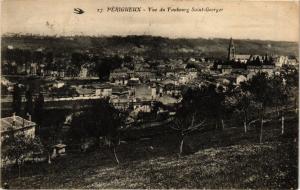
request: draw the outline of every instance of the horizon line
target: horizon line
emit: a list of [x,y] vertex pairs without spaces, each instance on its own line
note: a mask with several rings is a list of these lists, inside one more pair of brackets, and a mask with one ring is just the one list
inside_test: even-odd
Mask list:
[[182,37],[178,36],[172,37],[159,35],[143,34],[134,34],[114,35],[107,35],[99,34],[95,35],[81,34],[68,35],[58,34],[47,34],[27,33],[21,33],[23,32],[15,33],[11,32],[7,32],[3,34],[1,34],[1,38],[4,37],[8,37],[16,35],[23,36],[30,36],[49,37],[99,37],[97,38],[102,37],[106,38],[109,37],[121,37],[138,36],[142,36],[159,37],[169,39],[205,39],[209,40],[216,39],[228,39],[232,38],[234,40],[243,40],[262,41],[267,41],[280,42],[299,43],[299,41],[278,40],[267,39],[249,38],[235,38],[231,36],[231,37],[186,37]]

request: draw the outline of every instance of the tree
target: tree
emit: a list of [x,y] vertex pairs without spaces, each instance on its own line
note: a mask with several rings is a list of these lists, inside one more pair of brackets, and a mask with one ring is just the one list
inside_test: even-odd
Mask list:
[[294,105],[296,114],[298,114],[298,90],[299,74],[298,70],[295,66],[289,65],[283,65],[282,69],[281,67],[280,75],[286,88],[286,90],[288,93],[288,95],[291,95],[294,100]]
[[199,131],[210,130],[207,124],[207,120],[210,120],[213,114],[213,109],[211,109],[211,105],[214,97],[210,96],[211,94],[212,86],[204,86],[201,88],[194,88],[196,89],[188,88],[184,93],[182,102],[178,110],[177,110],[173,124],[170,127],[178,132],[179,140],[179,157],[184,153],[183,147],[184,148],[184,139],[194,132]]
[[275,76],[269,81],[271,82],[272,90],[273,99],[273,103],[274,103],[276,108],[277,116],[281,116],[281,132],[283,135],[284,131],[284,124],[285,112],[287,108],[288,97],[288,93],[289,93],[287,85],[284,83],[284,79],[280,76]]
[[25,97],[26,99],[24,111],[25,112],[24,115],[28,114],[32,115],[33,111],[33,105],[32,90],[29,88],[28,87],[25,93]]
[[15,163],[18,167],[19,178],[21,175],[21,168],[26,158],[35,151],[39,150],[40,151],[42,150],[42,146],[39,140],[37,138],[36,140],[30,137],[28,137],[23,133],[15,133],[14,129],[10,127],[7,138],[5,137],[2,143],[2,158],[7,158],[8,160],[15,161]]
[[117,110],[109,103],[108,99],[100,99],[95,102],[93,107],[88,110],[74,115],[74,116],[71,122],[71,126],[69,134],[73,140],[81,140],[90,137],[94,137],[98,139],[101,137],[104,137],[106,144],[113,152],[116,161],[119,165],[119,161],[117,156],[116,149],[120,142],[119,129],[123,126],[125,122],[126,114],[123,113]]
[[234,103],[235,111],[237,111],[237,113],[241,113],[243,116],[243,120],[244,132],[247,133],[248,129],[251,125],[257,121],[258,121],[257,118],[251,118],[252,114],[250,114],[253,109],[254,107],[255,109],[254,99],[253,95],[250,93],[249,88],[249,83],[247,82],[242,82],[240,86],[234,90],[233,96],[232,96],[234,99]]
[[21,90],[18,84],[16,84],[14,85],[13,94],[13,103],[12,101],[13,112],[14,112],[18,115],[20,114],[21,110]]
[[272,105],[272,86],[271,86],[269,81],[268,74],[266,73],[260,72],[253,76],[253,77],[249,82],[249,90],[253,95],[254,96],[254,100],[259,104],[259,108],[260,128],[260,136],[259,140],[262,144],[263,132],[264,116],[266,107],[269,105]]
[[183,111],[183,109],[179,111],[178,111],[176,115],[176,117],[174,121],[174,125],[170,127],[178,132],[180,145],[179,143],[179,156],[183,155],[183,151],[184,141],[185,137],[189,135],[195,131],[200,130],[204,125],[205,120],[200,121],[202,122],[197,122],[196,119],[197,116],[195,112],[191,114],[187,114],[187,112]]
[[42,93],[40,92],[38,96],[39,97],[36,97],[34,104],[34,114],[35,120],[39,128],[42,124],[43,120],[44,104],[44,97]]

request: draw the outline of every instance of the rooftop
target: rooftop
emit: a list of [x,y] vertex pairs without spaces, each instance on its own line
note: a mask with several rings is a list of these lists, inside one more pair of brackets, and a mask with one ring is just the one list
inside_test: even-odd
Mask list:
[[18,130],[22,128],[33,126],[34,126],[37,124],[33,122],[25,119],[19,116],[15,116],[15,123],[13,127],[14,116],[11,117],[9,117],[1,118],[1,132],[5,132],[9,130],[9,128],[13,128],[14,130]]

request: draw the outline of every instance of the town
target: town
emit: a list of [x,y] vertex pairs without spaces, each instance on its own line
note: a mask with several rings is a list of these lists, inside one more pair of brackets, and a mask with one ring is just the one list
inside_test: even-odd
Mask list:
[[[54,52],[46,43],[44,47],[37,46],[32,49],[16,47],[12,39],[21,37],[14,36],[3,40],[6,46],[2,47],[1,102],[1,117],[2,163],[3,181],[17,188],[21,181],[14,183],[14,179],[21,179],[22,175],[28,176],[35,175],[42,171],[34,166],[44,167],[53,174],[51,167],[58,168],[61,161],[67,167],[73,158],[94,150],[103,149],[108,152],[104,158],[105,162],[111,158],[111,163],[121,165],[132,161],[131,157],[126,155],[124,150],[136,152],[139,148],[153,152],[157,149],[163,155],[177,150],[179,157],[191,154],[195,148],[188,140],[192,134],[215,133],[225,134],[227,130],[240,130],[235,134],[250,135],[244,138],[255,139],[256,143],[273,142],[268,135],[275,132],[281,137],[293,141],[298,117],[298,75],[299,57],[294,54],[279,53],[272,50],[272,45],[267,44],[265,53],[261,54],[250,49],[248,53],[239,49],[245,41],[224,38],[223,57],[192,52],[185,48],[176,47],[176,53],[170,57],[163,56],[155,48],[152,56],[144,56],[143,52],[147,50],[146,44],[137,44],[132,48],[134,53],[121,53],[122,47],[114,51],[100,52],[92,48],[83,50]],[[17,142],[28,144],[27,148],[19,147],[17,155],[13,154],[13,144]],[[173,138],[178,139],[169,144],[161,140],[169,134]],[[159,144],[177,148],[161,151]],[[46,37],[30,37],[34,40],[44,41]],[[76,37],[68,37],[67,41],[72,44]],[[150,139],[154,139],[157,137],[154,144],[145,143]],[[134,142],[141,142],[134,151]],[[275,183],[268,187],[282,188]],[[274,125],[279,118],[280,122],[275,130]],[[69,187],[56,182],[57,187]],[[139,157],[150,154],[138,152]],[[208,145],[201,141],[202,148]],[[126,41],[126,37],[115,40]],[[286,183],[286,187],[296,187]],[[87,188],[100,187],[91,185]],[[39,187],[27,185],[28,188]],[[128,37],[138,39],[143,37]],[[30,168],[36,168],[29,173]],[[14,167],[15,162],[19,167]],[[142,188],[146,186],[135,186]],[[81,187],[78,183],[76,187]]]

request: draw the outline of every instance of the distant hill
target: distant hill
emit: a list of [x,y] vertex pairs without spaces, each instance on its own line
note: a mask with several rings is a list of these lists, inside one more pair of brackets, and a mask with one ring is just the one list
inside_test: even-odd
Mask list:
[[[118,36],[104,37],[90,37],[86,36],[64,37],[34,36],[24,35],[17,35],[13,36],[2,36],[2,49],[4,52],[8,45],[11,45],[15,48],[27,49],[34,50],[42,47],[46,49],[46,51],[53,51],[57,53],[79,51],[88,49],[101,54],[109,54],[113,53],[137,55],[142,55],[146,57],[170,58],[171,57],[191,57],[189,56],[199,57],[203,56],[206,57],[225,58],[227,55],[227,50],[229,42],[229,39],[206,39],[202,38],[192,39],[186,39],[180,38],[174,39],[152,36],[130,36],[122,37]],[[298,43],[294,42],[271,41],[234,39],[235,46],[237,54],[259,54],[263,55],[267,53],[270,54],[289,55],[298,56]]]

